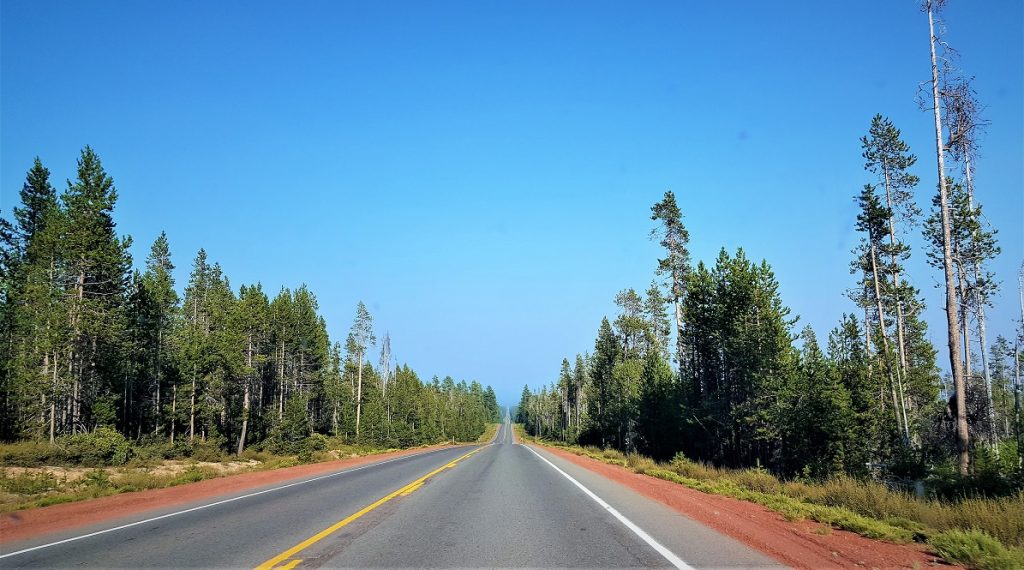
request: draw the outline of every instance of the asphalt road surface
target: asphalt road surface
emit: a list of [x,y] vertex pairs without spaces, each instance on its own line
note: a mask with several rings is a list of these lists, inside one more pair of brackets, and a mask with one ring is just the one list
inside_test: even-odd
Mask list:
[[679,568],[778,567],[775,561],[626,488],[542,450],[512,443],[511,426],[505,421],[493,443],[429,451],[300,481],[145,513],[135,518],[0,546],[0,568],[60,568],[69,567],[138,568],[161,567],[302,568],[368,567],[389,568],[426,567],[674,567]]

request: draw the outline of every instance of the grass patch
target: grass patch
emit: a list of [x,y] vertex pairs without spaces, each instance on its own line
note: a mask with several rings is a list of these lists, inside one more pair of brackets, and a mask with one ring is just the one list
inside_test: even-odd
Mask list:
[[[134,454],[123,466],[99,466],[87,470],[69,460],[69,455],[58,446],[37,442],[24,442],[0,445],[0,454],[4,467],[0,469],[0,513],[96,498],[114,494],[169,487],[251,471],[287,468],[304,463],[315,463],[390,451],[364,446],[354,446],[333,438],[325,438],[325,449],[292,455],[279,455],[255,447],[247,449],[239,458],[199,450],[183,469],[181,461],[169,460],[164,456],[181,457],[168,445],[140,447],[145,453]],[[125,458],[122,447],[108,446],[121,455],[114,457],[119,461]],[[88,466],[102,463],[94,457],[84,463]],[[204,456],[218,461],[201,462]]]
[[981,531],[973,530],[951,530],[934,535],[928,543],[946,560],[981,570],[1010,570],[1024,568],[1024,550],[1007,548],[993,537]]
[[476,443],[487,443],[491,441],[495,437],[500,425],[499,423],[488,423],[484,431],[478,439]]

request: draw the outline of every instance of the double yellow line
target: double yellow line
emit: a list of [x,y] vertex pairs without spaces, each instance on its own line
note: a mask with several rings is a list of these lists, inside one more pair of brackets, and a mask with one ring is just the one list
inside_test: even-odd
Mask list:
[[[272,568],[279,570],[290,570],[300,563],[302,559],[294,559],[295,555],[398,496],[407,496],[423,486],[426,480],[443,471],[454,467],[461,461],[485,448],[479,447],[432,471],[403,487],[386,495],[380,499],[283,552],[256,567],[256,570],[268,570]],[[277,565],[285,562],[282,566]]]

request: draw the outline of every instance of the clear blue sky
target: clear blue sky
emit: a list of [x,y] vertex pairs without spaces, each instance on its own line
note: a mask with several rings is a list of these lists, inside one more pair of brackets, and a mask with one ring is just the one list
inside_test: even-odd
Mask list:
[[[647,288],[659,250],[649,239],[649,207],[669,188],[681,199],[696,259],[712,260],[720,247],[741,247],[774,265],[786,303],[822,336],[853,306],[843,294],[854,283],[847,268],[855,242],[853,196],[867,180],[858,144],[875,112],[890,116],[918,155],[919,203],[928,208],[936,173],[931,117],[914,102],[919,83],[929,78],[926,20],[914,1],[834,2],[293,2],[52,2],[3,0],[0,17],[0,211],[8,217],[32,157],[39,155],[62,189],[82,145],[95,147],[121,193],[116,215],[119,231],[133,236],[136,264],[141,264],[154,237],[164,229],[170,238],[180,288],[200,247],[223,266],[235,286],[260,280],[269,292],[307,282],[318,296],[333,338],[343,339],[360,298],[368,304],[379,332],[390,331],[395,355],[426,376],[447,374],[492,384],[505,404],[517,400],[523,385],[554,380],[562,357],[591,349],[601,316],[614,311],[613,294],[625,287]],[[1011,334],[1016,309],[1015,272],[1022,259],[1024,13],[1018,0],[979,2],[953,0],[946,12],[949,42],[959,50],[991,120],[978,162],[977,187],[1004,251],[994,267],[1004,285],[991,313],[991,333]],[[926,297],[933,341],[942,346],[940,273],[927,266],[917,236],[910,276]]]

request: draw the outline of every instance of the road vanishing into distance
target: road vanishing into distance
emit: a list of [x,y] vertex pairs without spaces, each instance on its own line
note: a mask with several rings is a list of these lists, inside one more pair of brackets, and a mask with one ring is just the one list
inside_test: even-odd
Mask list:
[[541,449],[515,443],[507,418],[491,444],[431,450],[313,477],[160,510],[91,527],[3,545],[0,555],[0,568],[116,567],[121,568],[179,567],[292,568],[377,567],[382,568],[433,567],[675,567],[679,568],[778,567],[779,563],[614,482]]

